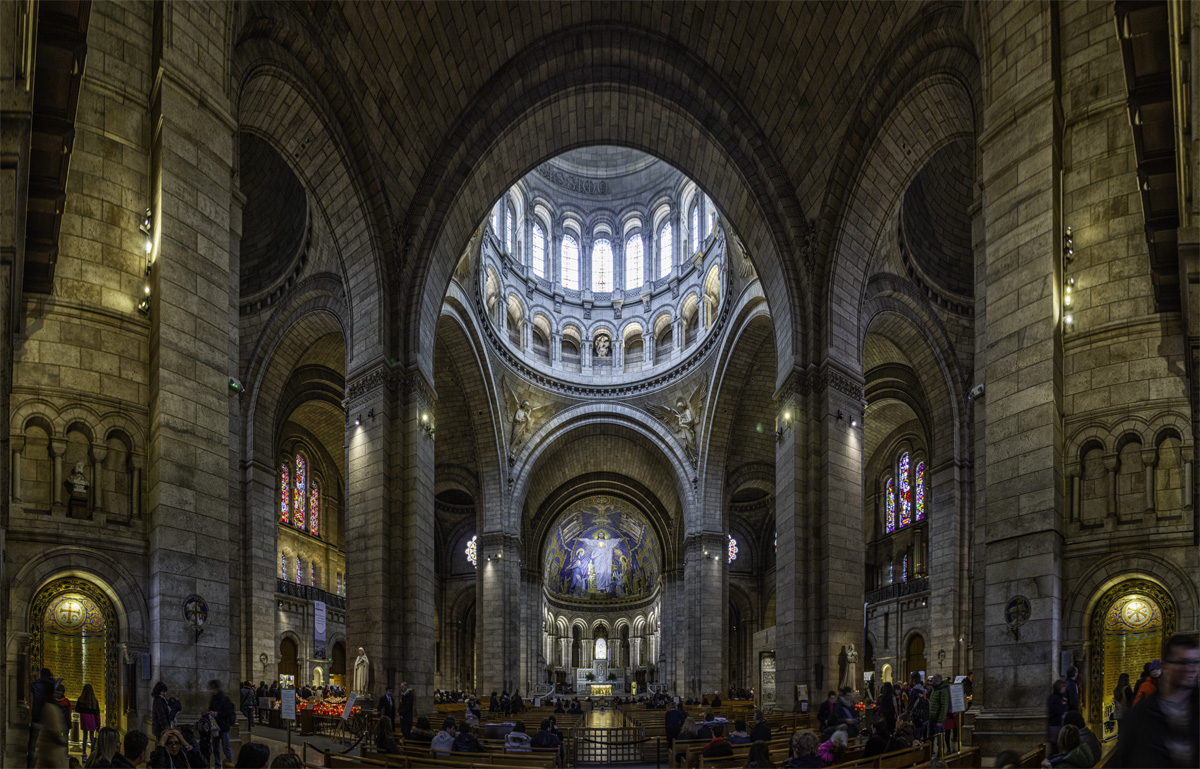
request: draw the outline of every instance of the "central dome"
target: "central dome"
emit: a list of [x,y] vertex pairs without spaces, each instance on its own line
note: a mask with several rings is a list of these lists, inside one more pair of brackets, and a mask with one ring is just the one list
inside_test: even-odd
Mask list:
[[486,220],[480,247],[478,306],[491,323],[489,336],[508,360],[529,375],[600,387],[619,386],[679,369],[697,357],[721,319],[727,293],[725,235],[713,203],[695,183],[671,165],[640,151],[610,145],[573,150],[549,160],[518,181],[497,201]]
[[598,495],[579,502],[560,518],[549,535],[544,551],[544,578],[547,592],[557,598],[576,601],[598,602],[635,600],[651,595],[657,585],[661,552],[656,535],[643,515],[622,500]]

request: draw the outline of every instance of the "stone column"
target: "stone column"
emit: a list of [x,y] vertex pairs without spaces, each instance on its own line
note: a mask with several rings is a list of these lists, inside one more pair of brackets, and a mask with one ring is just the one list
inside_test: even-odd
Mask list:
[[[164,41],[154,54],[155,84],[149,99],[154,127],[151,166],[156,246],[151,274],[150,401],[147,479],[148,486],[149,594],[152,677],[168,684],[183,704],[184,712],[194,712],[207,704],[206,680],[230,681],[230,549],[211,547],[212,542],[236,539],[230,526],[228,385],[230,329],[226,313],[237,278],[231,271],[229,245],[235,122],[231,114],[222,74],[204,58],[209,50],[224,50],[228,6],[184,9],[155,8],[155,38]],[[193,593],[205,600],[208,612],[203,634],[197,641],[182,608]]]
[[64,490],[63,462],[62,458],[66,448],[66,440],[52,439],[49,443],[50,452],[53,458],[53,474],[52,478],[53,490],[51,497],[52,509],[61,513],[64,506],[63,498]]
[[1156,492],[1155,483],[1155,469],[1158,459],[1158,454],[1156,449],[1146,449],[1141,452],[1141,456],[1144,467],[1144,488],[1145,510],[1146,514],[1153,514],[1155,511],[1155,496]]
[[653,365],[655,361],[655,341],[652,328],[643,333],[643,368],[647,368]]
[[623,345],[624,347],[624,340],[620,338],[613,338],[612,343],[611,355],[612,357],[612,367],[614,375],[618,374],[623,372],[624,360]]
[[13,502],[22,502],[22,497],[21,484],[22,458],[25,442],[25,437],[16,437],[11,439],[10,448],[12,453],[11,474],[11,496]]
[[477,690],[483,692],[507,690],[512,691],[520,673],[521,657],[522,618],[520,564],[521,543],[519,537],[507,535],[501,531],[484,532],[479,539],[479,566],[477,570],[477,622],[476,626]]
[[725,534],[718,532],[705,532],[688,536],[684,545],[684,591],[682,603],[691,623],[687,641],[687,675],[684,690],[690,696],[700,697],[702,693],[723,689],[725,665],[720,662],[724,657],[723,635],[727,626],[728,605],[726,583],[727,568],[723,557],[727,540]]
[[549,355],[552,367],[561,364],[561,358],[562,336],[560,332],[555,331],[551,334]]
[[131,487],[130,491],[131,499],[130,511],[132,520],[140,520],[142,516],[142,480],[141,478],[145,460],[141,455],[130,455],[130,462],[132,470],[131,475]]
[[417,369],[407,371],[403,402],[397,410],[397,424],[402,431],[403,460],[402,497],[402,526],[392,529],[392,552],[399,554],[397,593],[391,604],[400,611],[401,622],[396,638],[399,642],[395,685],[405,680],[414,691],[417,711],[431,711],[435,655],[434,634],[435,572],[429,566],[433,558],[435,525],[434,490],[435,441],[422,429],[423,417],[436,421],[436,405],[432,389]]
[[673,361],[682,357],[685,344],[685,328],[682,313],[673,321],[674,331],[673,329],[674,345],[671,357]]
[[592,375],[593,340],[591,336],[584,336],[581,342],[581,347],[580,351],[581,357],[581,365],[582,373],[586,375]]
[[104,513],[104,478],[103,463],[108,451],[107,447],[101,444],[95,444],[91,448],[93,469],[92,478],[92,502],[93,514]]
[[[986,230],[986,291],[976,294],[977,302],[994,310],[986,316],[984,346],[976,352],[977,381],[984,381],[988,395],[976,409],[984,411],[981,438],[987,455],[986,504],[978,511],[975,579],[983,582],[982,633],[983,665],[974,664],[976,690],[983,695],[973,739],[987,755],[1044,740],[1046,683],[1057,678],[1062,629],[1063,455],[1062,344],[1059,303],[1061,235],[1060,217],[1061,117],[1053,63],[1053,6],[987,6],[993,47],[1021,46],[1022,77],[998,77],[987,89],[983,130],[978,143],[982,156],[983,189],[988,191],[983,223]],[[1030,613],[1017,638],[1005,622],[1006,607],[1019,595],[1029,601]],[[1021,312],[998,312],[995,308],[1018,308]]]
[[[401,505],[400,494],[393,489],[397,472],[393,446],[400,440],[395,434],[403,429],[403,418],[396,414],[402,374],[381,360],[347,375],[348,419],[346,427],[346,501],[344,513],[346,534],[346,645],[348,682],[353,682],[353,666],[359,646],[364,648],[370,661],[369,692],[359,692],[360,696],[381,694],[387,671],[394,668],[399,657],[396,616],[399,606],[393,602],[394,595],[403,595],[398,591],[400,554],[392,532],[400,527],[397,511]],[[355,425],[358,414],[362,415],[362,424]],[[367,416],[373,408],[376,417]]]

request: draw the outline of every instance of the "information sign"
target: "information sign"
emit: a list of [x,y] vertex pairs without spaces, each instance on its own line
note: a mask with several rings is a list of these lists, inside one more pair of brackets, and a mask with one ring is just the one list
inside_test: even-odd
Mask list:
[[283,689],[281,692],[281,718],[287,720],[294,720],[297,718],[296,711],[296,691],[293,689]]
[[348,697],[343,711],[342,718],[344,720],[348,720],[357,699],[357,692],[351,692]]
[[950,687],[950,696],[951,704],[950,711],[956,713],[962,712],[966,710],[966,700],[962,684],[952,684]]

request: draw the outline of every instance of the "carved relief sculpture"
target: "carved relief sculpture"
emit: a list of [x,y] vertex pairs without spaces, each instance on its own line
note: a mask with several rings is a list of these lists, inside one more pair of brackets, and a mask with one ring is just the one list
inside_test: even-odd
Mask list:
[[[519,398],[516,392],[508,385],[506,380],[502,380],[503,386],[508,399],[508,410],[512,415],[510,430],[509,450],[510,460],[514,457],[518,446],[533,432],[536,412],[547,409],[549,405],[533,406],[529,400]],[[549,416],[548,412],[543,416]]]
[[77,461],[72,472],[68,477],[67,482],[71,490],[72,497],[79,498],[86,498],[88,494],[88,490],[90,485],[85,474],[85,463],[82,461]]
[[610,354],[611,343],[608,337],[602,335],[597,337],[595,343],[595,357],[600,358],[608,358]]
[[689,460],[694,467],[698,464],[698,424],[703,408],[706,378],[694,389],[688,398],[677,397],[674,407],[652,404],[645,406],[648,412],[668,426],[683,443]]

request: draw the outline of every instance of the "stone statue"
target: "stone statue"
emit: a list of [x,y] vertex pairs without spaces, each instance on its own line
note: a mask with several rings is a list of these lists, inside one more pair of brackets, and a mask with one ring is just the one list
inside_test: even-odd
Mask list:
[[547,408],[547,406],[533,406],[528,399],[521,399],[507,384],[505,379],[503,383],[508,397],[508,405],[513,415],[511,422],[509,447],[510,459],[515,453],[516,447],[532,432],[535,419],[535,412]]
[[363,647],[358,647],[358,655],[354,663],[353,686],[352,690],[360,695],[366,695],[368,692],[369,676],[369,660]]
[[698,446],[697,429],[703,404],[706,379],[695,388],[687,399],[681,397],[677,398],[674,407],[650,404],[646,408],[650,413],[669,427],[682,439],[687,455],[694,467],[698,461]]
[[90,485],[85,474],[85,463],[79,460],[75,465],[73,471],[68,477],[68,483],[71,487],[72,496],[81,497],[86,497]]
[[838,659],[839,673],[838,686],[839,694],[841,689],[850,686],[848,674],[848,654],[846,646],[842,646]]
[[848,681],[847,685],[854,691],[858,691],[859,685],[857,678],[857,664],[859,656],[854,644],[850,644],[847,653],[847,677]]
[[594,347],[595,353],[595,357],[600,358],[608,358],[610,354],[611,343],[607,336],[601,335],[602,336],[597,336]]

